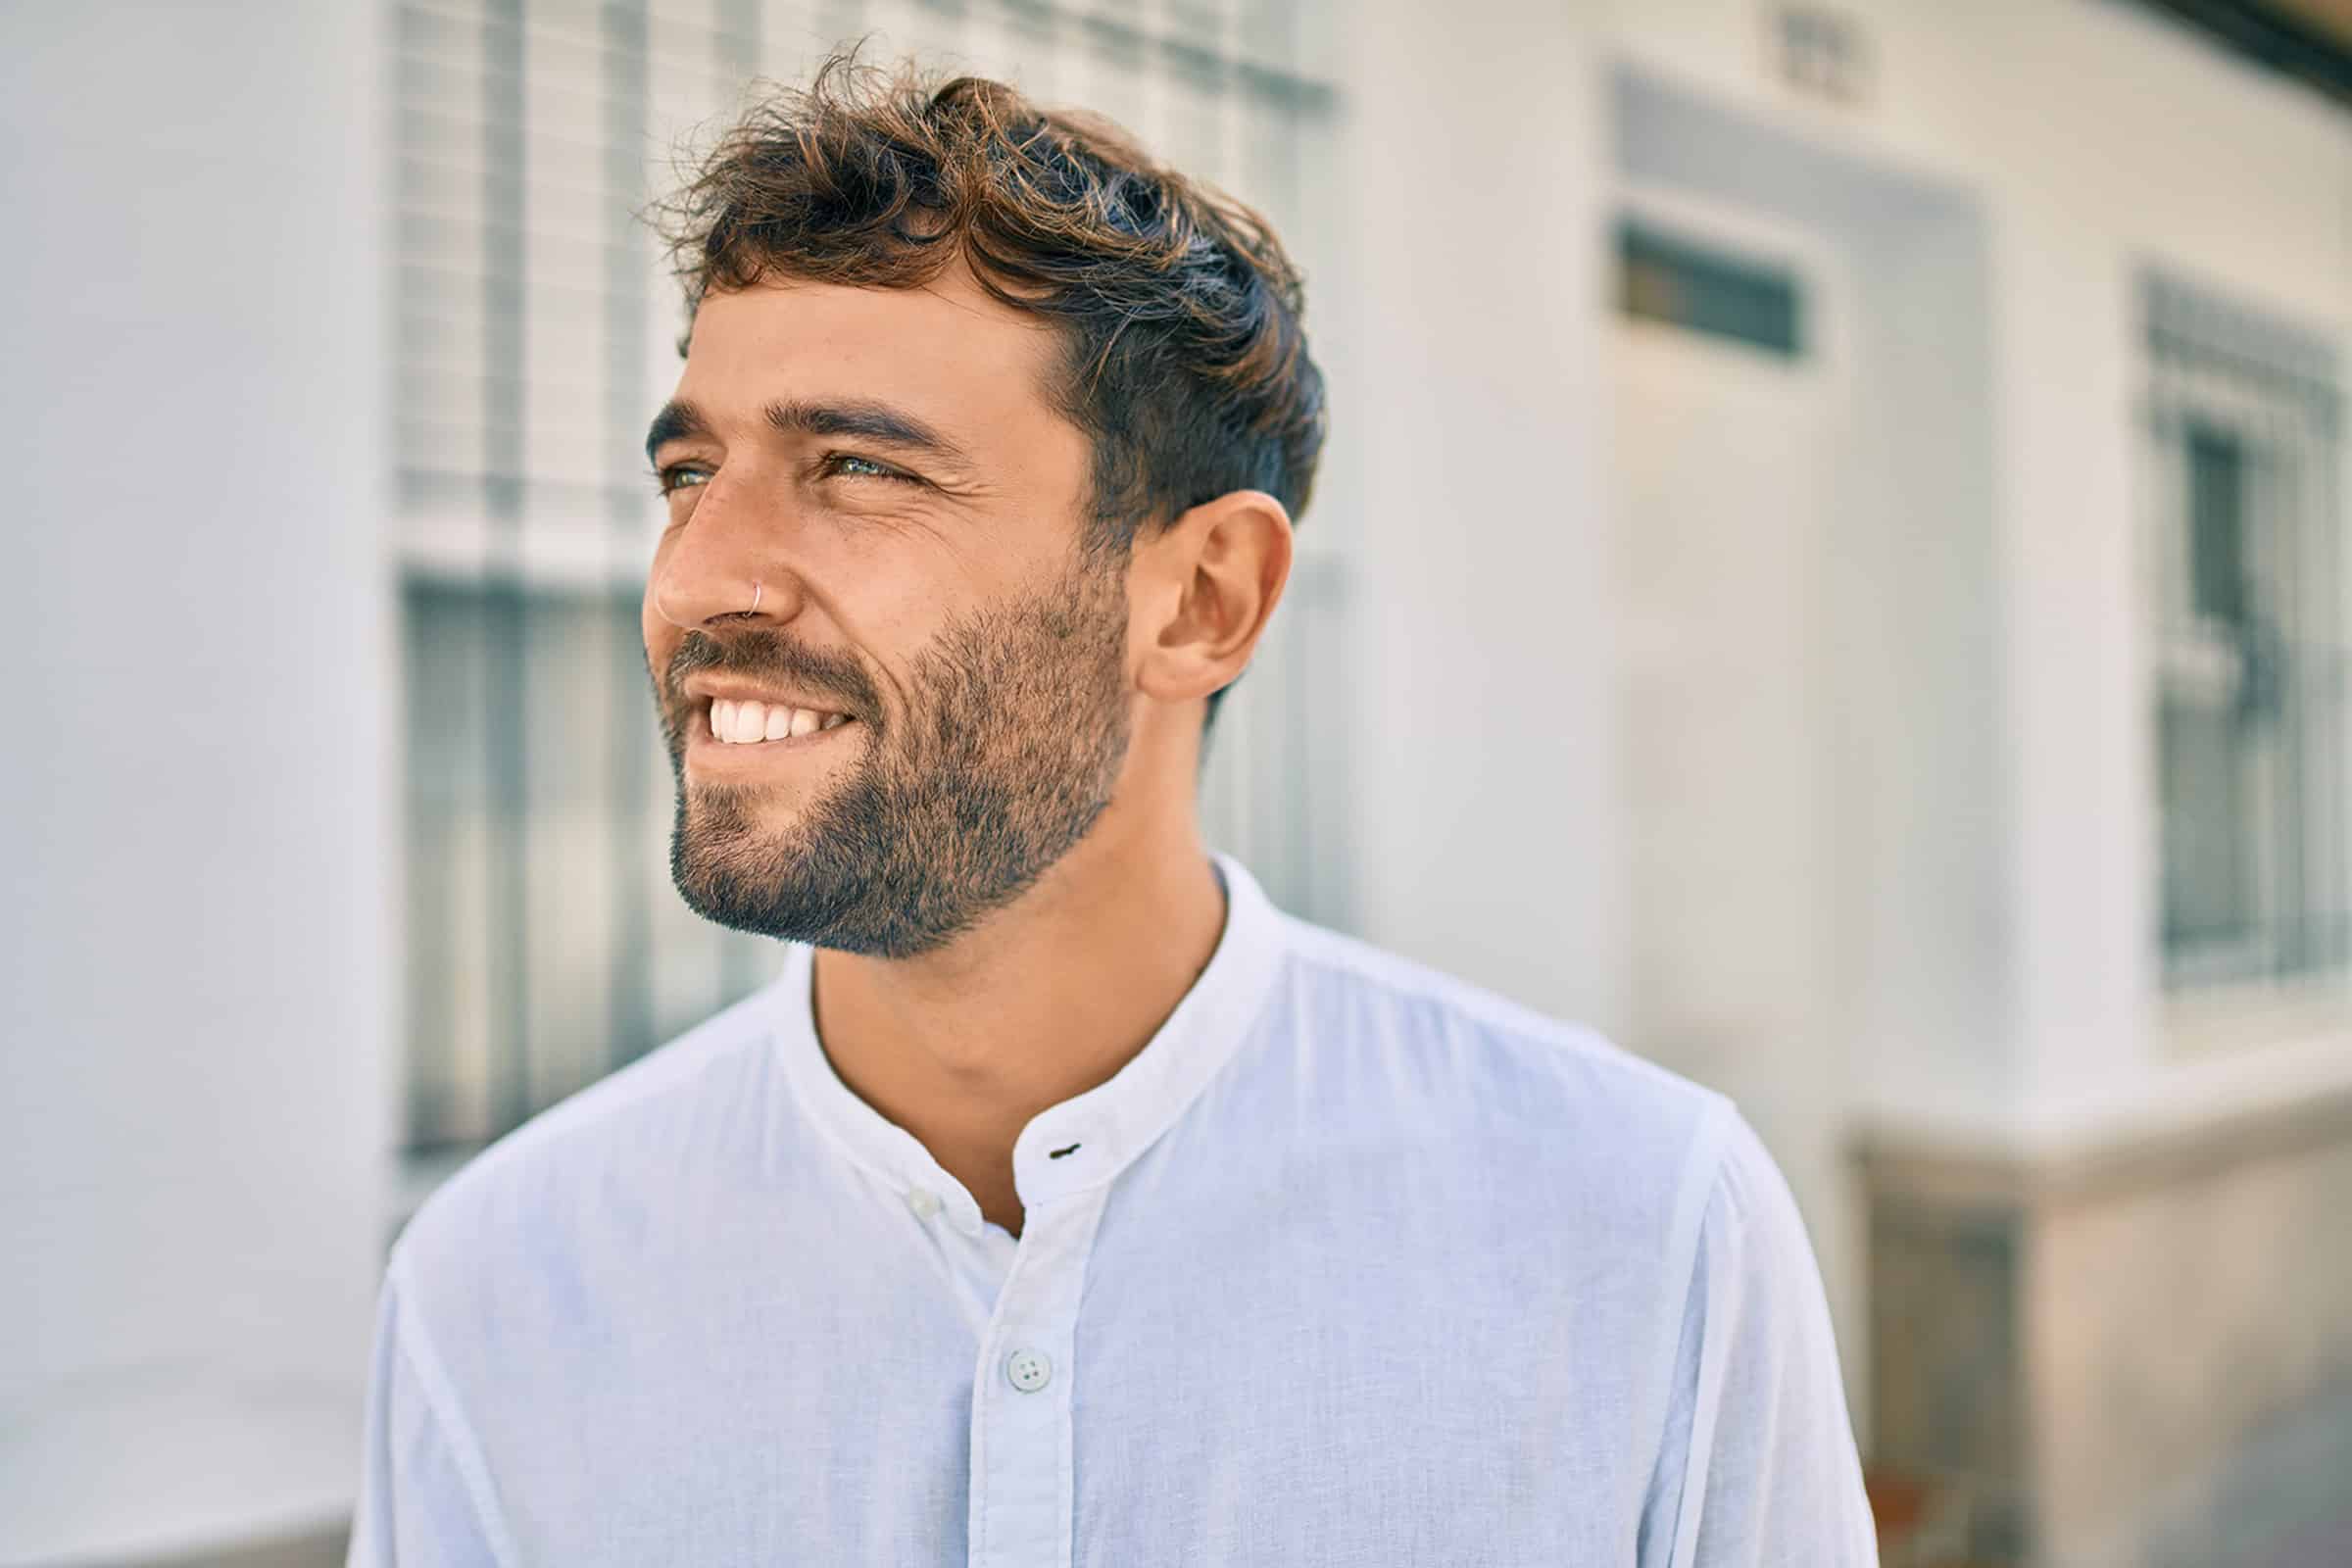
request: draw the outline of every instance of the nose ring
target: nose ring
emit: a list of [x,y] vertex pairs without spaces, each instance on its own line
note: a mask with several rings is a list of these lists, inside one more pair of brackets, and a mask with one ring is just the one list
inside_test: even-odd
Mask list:
[[746,613],[756,613],[759,608],[761,589],[760,583],[756,578],[755,583],[755,594],[750,611]]

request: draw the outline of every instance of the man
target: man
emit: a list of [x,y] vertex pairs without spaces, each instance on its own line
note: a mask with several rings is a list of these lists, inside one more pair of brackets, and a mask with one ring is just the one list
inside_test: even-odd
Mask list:
[[1876,1560],[1820,1283],[1792,1200],[1768,1155],[1727,1102],[1577,1031],[1275,911],[1242,865],[1202,850],[1194,784],[1215,696],[1243,672],[1281,595],[1323,435],[1322,385],[1299,328],[1300,283],[1262,220],[1144,157],[1102,122],[1041,113],[1004,86],[836,67],[748,118],[664,214],[694,313],[682,375],[648,448],[669,510],[644,600],[645,648],[678,783],[672,867],[681,894],[708,918],[794,943],[777,982],[507,1137],[437,1193],[401,1236],[382,1291],[357,1564],[1784,1564],[1822,1568]]

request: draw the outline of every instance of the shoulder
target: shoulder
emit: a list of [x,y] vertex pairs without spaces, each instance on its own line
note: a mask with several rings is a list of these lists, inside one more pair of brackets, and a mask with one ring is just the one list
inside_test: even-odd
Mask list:
[[1510,1175],[1555,1192],[1567,1187],[1593,1204],[1622,1206],[1627,1223],[1652,1231],[1680,1212],[1695,1223],[1737,1112],[1724,1096],[1631,1054],[1589,1026],[1550,1017],[1472,983],[1327,929],[1285,916],[1290,1030],[1321,1062],[1345,1067],[1317,1078],[1355,1098],[1360,1115],[1396,1117],[1398,1139],[1423,1148],[1448,1145],[1511,1164]]
[[766,1101],[760,1082],[774,1069],[766,987],[535,1115],[489,1145],[437,1187],[404,1227],[395,1247],[419,1281],[463,1277],[494,1259],[511,1266],[576,1238],[584,1228],[625,1224],[632,1208],[696,1169],[723,1166],[731,1150],[757,1150],[761,1130],[753,1120]]
[[1844,1395],[1838,1347],[1819,1271],[1796,1204],[1777,1165],[1745,1119],[1729,1117],[1707,1174],[1701,1216],[1668,1276],[1681,1289],[1680,1310],[1661,1309],[1657,1322],[1678,1324],[1672,1357],[1660,1350],[1644,1410],[1642,1450],[1657,1454],[1642,1511],[1643,1561],[1773,1560],[1856,1565],[1877,1563],[1875,1538]]
[[1652,1139],[1679,1148],[1732,1110],[1723,1096],[1620,1048],[1592,1027],[1549,1016],[1455,976],[1302,920],[1284,916],[1292,991],[1304,1029],[1391,1058],[1435,1094],[1422,1104],[1443,1106],[1455,1088],[1497,1112],[1515,1106],[1537,1116],[1571,1112],[1579,1122],[1607,1121],[1635,1143]]
[[1727,1116],[1711,1148],[1705,1177],[1707,1185],[1692,1266],[1691,1298],[1700,1303],[1713,1295],[1717,1310],[1803,1312],[1821,1304],[1822,1287],[1806,1226],[1786,1177],[1752,1126],[1735,1112]]

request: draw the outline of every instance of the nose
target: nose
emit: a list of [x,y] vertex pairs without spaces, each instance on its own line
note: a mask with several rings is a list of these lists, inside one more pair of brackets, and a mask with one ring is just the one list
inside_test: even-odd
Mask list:
[[717,627],[779,623],[791,618],[800,605],[801,581],[775,549],[781,530],[772,508],[757,505],[747,488],[730,484],[722,472],[706,482],[690,518],[660,564],[653,597],[657,611],[670,623],[684,629],[707,631]]

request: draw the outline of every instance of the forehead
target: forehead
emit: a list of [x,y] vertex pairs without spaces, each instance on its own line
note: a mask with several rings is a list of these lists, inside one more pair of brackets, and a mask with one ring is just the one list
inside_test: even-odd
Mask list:
[[1060,365],[1060,336],[1046,318],[1016,310],[992,297],[958,266],[921,288],[884,289],[800,281],[764,282],[746,289],[711,292],[698,309],[677,394],[721,423],[753,420],[760,405],[775,399],[859,398],[897,405],[947,432],[969,451],[1077,439],[1078,432],[1056,411],[1046,393]]

